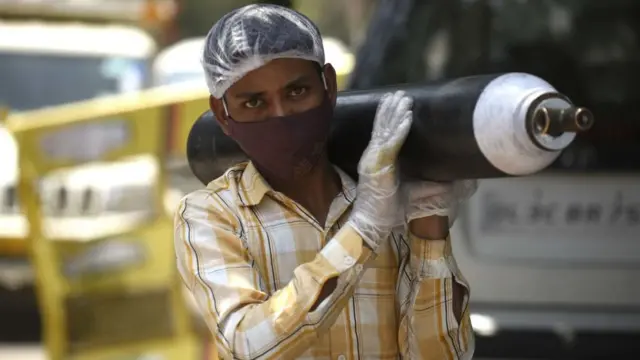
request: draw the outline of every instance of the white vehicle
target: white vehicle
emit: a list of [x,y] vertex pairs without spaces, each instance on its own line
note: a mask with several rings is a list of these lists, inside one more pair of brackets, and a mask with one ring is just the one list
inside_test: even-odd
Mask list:
[[[455,227],[453,237],[458,264],[471,284],[471,308],[478,337],[476,356],[521,358],[574,359],[637,358],[640,329],[640,164],[640,126],[637,103],[638,46],[626,41],[639,35],[633,18],[627,16],[635,5],[626,2],[602,3],[580,1],[576,2],[495,1],[485,3],[492,8],[466,14],[482,20],[449,34],[446,53],[456,61],[482,72],[523,71],[539,74],[596,115],[596,124],[591,131],[578,138],[547,171],[531,177],[483,180]],[[471,67],[477,53],[487,54],[482,66]],[[457,41],[466,41],[474,46],[454,47]],[[595,18],[602,27],[591,28]]]
[[134,27],[117,25],[97,25],[70,23],[57,23],[18,21],[0,21],[0,89],[0,104],[9,108],[11,112],[31,110],[113,94],[119,94],[143,89],[149,82],[149,65],[156,51],[156,46],[153,38],[142,30]]
[[196,37],[182,40],[168,47],[159,53],[153,64],[153,86],[159,86],[189,82],[193,82],[195,86],[206,88],[204,77],[204,73],[200,61],[201,55],[204,45],[205,37]]
[[[473,311],[492,319],[486,330],[488,334],[501,330],[532,330],[549,329],[579,331],[640,331],[640,311],[630,311],[640,304],[640,287],[636,285],[640,272],[637,266],[640,260],[640,177],[632,175],[596,174],[590,176],[551,174],[530,177],[484,180],[455,228],[457,259],[473,288]],[[617,312],[614,308],[631,310]]]

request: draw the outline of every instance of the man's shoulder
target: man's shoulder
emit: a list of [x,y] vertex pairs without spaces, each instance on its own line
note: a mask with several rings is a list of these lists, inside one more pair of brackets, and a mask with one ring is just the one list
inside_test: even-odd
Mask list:
[[241,181],[242,175],[247,166],[248,162],[244,162],[235,165],[229,168],[220,176],[211,182],[207,185],[206,190],[210,191],[213,193],[229,191],[236,189],[239,185]]
[[242,175],[247,163],[240,163],[226,170],[224,174],[212,181],[204,188],[193,191],[183,197],[182,204],[186,203],[206,207],[211,207],[212,203],[222,205],[228,210],[236,206],[238,190]]

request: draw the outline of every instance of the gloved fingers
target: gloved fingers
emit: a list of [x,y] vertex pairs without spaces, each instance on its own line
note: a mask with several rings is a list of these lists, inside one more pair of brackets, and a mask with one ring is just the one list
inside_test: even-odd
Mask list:
[[391,150],[389,156],[396,157],[400,149],[404,143],[410,131],[413,120],[413,113],[411,110],[407,110],[398,116],[399,121],[393,125],[393,129],[389,138],[388,141],[390,149]]
[[386,172],[386,170],[393,171],[397,156],[410,130],[413,119],[413,113],[411,109],[413,101],[410,97],[407,97],[403,91],[398,91],[393,94],[386,94],[380,104],[376,116],[370,142],[362,157],[359,167],[359,173],[374,174],[380,172]]
[[394,135],[399,125],[403,122],[405,122],[405,115],[411,108],[413,101],[410,97],[406,96],[404,91],[397,91],[392,94],[385,94],[379,105],[375,116],[372,134],[372,141],[378,144],[385,145],[390,138]]

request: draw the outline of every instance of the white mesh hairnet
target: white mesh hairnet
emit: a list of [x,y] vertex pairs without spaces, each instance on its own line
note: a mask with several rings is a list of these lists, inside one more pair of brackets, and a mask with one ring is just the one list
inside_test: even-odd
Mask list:
[[221,98],[228,88],[249,72],[258,68],[272,60],[282,58],[298,58],[317,62],[323,66],[325,60],[321,36],[318,29],[312,21],[305,16],[293,10],[277,5],[260,4],[246,6],[235,10],[222,17],[212,28],[206,38],[202,61],[202,65],[205,73],[207,85],[211,94],[216,98]]

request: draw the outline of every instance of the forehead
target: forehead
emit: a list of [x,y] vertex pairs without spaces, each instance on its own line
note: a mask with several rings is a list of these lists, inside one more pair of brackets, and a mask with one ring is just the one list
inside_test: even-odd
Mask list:
[[267,92],[278,91],[286,87],[296,80],[314,79],[317,75],[318,65],[311,61],[299,59],[288,59],[277,59],[269,62],[259,68],[248,73],[228,89],[228,94],[233,95],[244,93],[263,93]]

